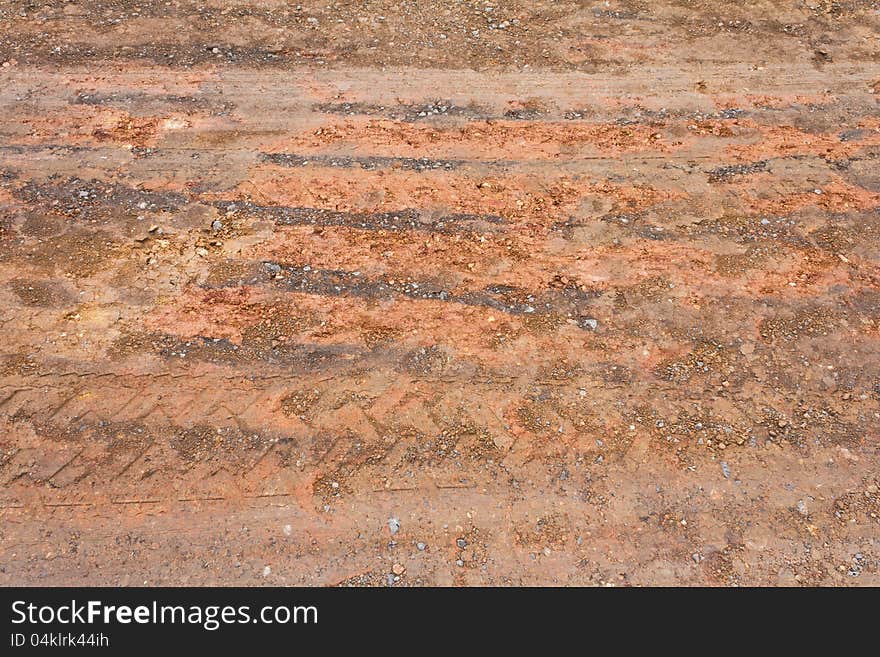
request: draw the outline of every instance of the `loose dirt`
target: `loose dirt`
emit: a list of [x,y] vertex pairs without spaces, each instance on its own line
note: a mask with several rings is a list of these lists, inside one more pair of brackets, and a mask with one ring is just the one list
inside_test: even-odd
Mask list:
[[880,5],[873,1],[449,2],[103,1],[0,4],[0,584],[488,585],[880,585],[880,110]]

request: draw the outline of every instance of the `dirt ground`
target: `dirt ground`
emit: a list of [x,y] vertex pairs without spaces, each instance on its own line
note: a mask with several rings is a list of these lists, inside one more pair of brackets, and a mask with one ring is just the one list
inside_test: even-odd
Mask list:
[[424,0],[87,2],[0,2],[0,585],[880,585],[880,2],[869,0],[430,2]]

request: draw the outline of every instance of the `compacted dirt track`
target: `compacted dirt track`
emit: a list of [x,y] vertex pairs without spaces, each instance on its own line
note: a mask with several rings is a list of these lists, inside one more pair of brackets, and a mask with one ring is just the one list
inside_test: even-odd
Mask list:
[[162,2],[3,2],[0,21],[0,584],[617,585],[880,585],[880,38],[880,5],[870,0],[593,2]]

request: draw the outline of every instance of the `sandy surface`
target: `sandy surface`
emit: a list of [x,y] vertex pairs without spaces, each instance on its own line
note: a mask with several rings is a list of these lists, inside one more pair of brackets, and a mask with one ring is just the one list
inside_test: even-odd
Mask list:
[[0,584],[613,585],[880,585],[880,119],[880,6],[876,1],[448,2],[102,2],[0,2]]

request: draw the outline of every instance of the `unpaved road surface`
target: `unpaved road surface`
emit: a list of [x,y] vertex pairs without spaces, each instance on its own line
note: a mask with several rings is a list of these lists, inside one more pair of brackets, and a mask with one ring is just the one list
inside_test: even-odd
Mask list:
[[0,584],[615,585],[880,585],[880,94],[880,5],[870,0],[593,2],[308,2],[4,2],[0,14]]

